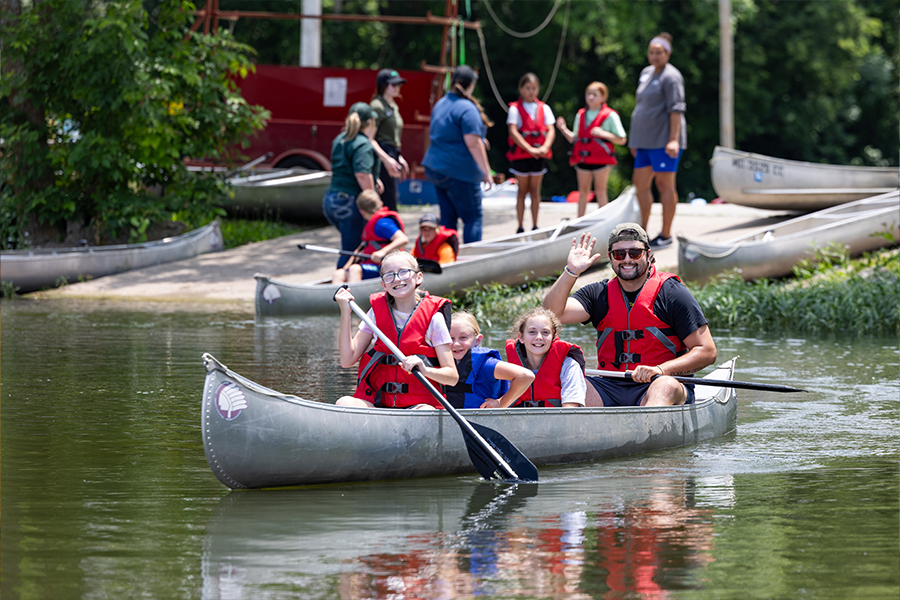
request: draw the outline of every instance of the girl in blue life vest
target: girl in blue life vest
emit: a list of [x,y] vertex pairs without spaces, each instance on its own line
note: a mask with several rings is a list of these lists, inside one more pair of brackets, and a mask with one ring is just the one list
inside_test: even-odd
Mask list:
[[451,343],[449,330],[450,301],[444,298],[418,293],[417,288],[423,284],[423,275],[418,270],[416,259],[406,250],[397,250],[387,255],[381,263],[381,279],[383,292],[371,295],[368,316],[376,325],[405,355],[406,359],[400,363],[380,339],[376,340],[373,349],[369,350],[375,334],[365,323],[361,323],[355,335],[351,334],[351,309],[348,301],[355,299],[348,288],[340,289],[335,296],[341,311],[339,346],[342,367],[347,368],[359,364],[359,382],[353,396],[342,397],[335,403],[342,406],[400,408],[443,408],[412,372],[415,367],[440,391],[443,386],[457,384],[457,370],[450,347]]
[[504,403],[509,404],[524,394],[534,380],[534,374],[525,368],[502,361],[502,357],[497,350],[481,347],[479,343],[483,340],[477,320],[470,312],[460,311],[453,314],[450,328],[451,348],[460,378],[456,385],[448,387],[446,397],[455,408],[498,408]]
[[506,155],[510,162],[509,170],[516,178],[518,187],[516,208],[518,225],[517,233],[522,233],[524,228],[525,195],[531,195],[531,212],[533,229],[538,229],[537,222],[541,199],[541,187],[542,179],[547,170],[547,159],[552,157],[551,147],[555,138],[554,117],[551,108],[537,98],[540,88],[539,80],[535,74],[529,72],[521,77],[518,86],[520,97],[516,102],[510,104],[507,120],[509,135],[509,150]]
[[574,144],[569,164],[575,168],[579,195],[578,206],[578,217],[584,216],[592,182],[595,195],[599,208],[608,203],[607,184],[613,166],[617,164],[614,154],[614,144],[624,146],[627,142],[627,136],[618,113],[607,106],[608,90],[606,85],[600,82],[592,82],[585,90],[585,107],[577,112],[571,132],[567,127],[564,119],[560,116],[555,123],[567,141]]
[[510,363],[524,366],[536,374],[535,380],[528,390],[515,401],[507,405],[518,407],[581,407],[585,406],[586,383],[584,375],[585,361],[581,348],[558,338],[558,332],[561,327],[560,321],[552,311],[539,307],[531,310],[519,317],[513,325],[512,332],[517,336],[515,340],[508,340],[506,345],[507,359]]

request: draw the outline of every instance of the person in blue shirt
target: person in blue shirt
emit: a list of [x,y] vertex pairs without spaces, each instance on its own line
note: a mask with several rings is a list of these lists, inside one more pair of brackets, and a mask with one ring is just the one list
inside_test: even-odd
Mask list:
[[484,114],[473,94],[478,77],[470,67],[464,65],[456,68],[451,79],[451,87],[447,94],[436,103],[432,111],[430,123],[430,145],[423,160],[427,180],[434,185],[441,212],[441,225],[448,229],[458,230],[458,219],[463,221],[463,243],[480,241],[482,237],[482,182],[490,184],[492,180],[484,138],[485,128],[493,124]]
[[356,205],[365,222],[361,237],[360,252],[372,256],[365,259],[355,258],[343,267],[336,270],[333,275],[332,283],[346,283],[380,277],[380,266],[383,259],[394,250],[403,248],[410,241],[404,230],[404,226],[399,214],[384,206],[382,201],[374,190],[363,190],[356,199]]

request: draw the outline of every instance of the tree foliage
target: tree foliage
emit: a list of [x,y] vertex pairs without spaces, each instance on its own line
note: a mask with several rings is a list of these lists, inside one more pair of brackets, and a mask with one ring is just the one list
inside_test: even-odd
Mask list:
[[252,70],[252,48],[235,42],[227,33],[210,37],[186,31],[194,5],[183,0],[166,0],[156,8],[152,33],[148,14],[139,0],[100,2],[92,0],[36,0],[6,16],[3,23],[3,77],[0,83],[0,137],[5,141],[0,163],[0,180],[6,183],[0,214],[4,247],[22,245],[21,232],[38,224],[54,227],[75,223],[90,224],[96,242],[103,236],[114,237],[123,231],[143,232],[148,224],[180,212],[196,217],[215,211],[211,203],[223,192],[222,180],[195,176],[185,167],[185,157],[226,158],[234,146],[265,125],[266,111],[248,105],[239,94],[235,80]]

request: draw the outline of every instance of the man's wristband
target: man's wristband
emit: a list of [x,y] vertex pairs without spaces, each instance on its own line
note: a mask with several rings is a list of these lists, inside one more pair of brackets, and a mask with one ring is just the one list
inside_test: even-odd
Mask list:
[[577,279],[579,276],[579,274],[577,274],[573,271],[566,265],[564,269],[564,272]]

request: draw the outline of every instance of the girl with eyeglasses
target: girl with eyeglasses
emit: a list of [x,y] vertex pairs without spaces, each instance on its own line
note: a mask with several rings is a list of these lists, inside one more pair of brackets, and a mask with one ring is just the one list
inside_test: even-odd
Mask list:
[[368,315],[408,358],[400,363],[382,341],[376,339],[374,347],[368,349],[376,335],[365,323],[361,323],[355,335],[351,334],[351,310],[349,302],[355,299],[348,288],[340,289],[335,296],[341,311],[339,346],[342,367],[349,368],[359,363],[358,386],[353,395],[342,397],[336,404],[343,406],[399,408],[442,408],[440,404],[411,373],[416,368],[443,393],[443,386],[454,386],[459,379],[451,348],[451,339],[449,330],[451,303],[447,299],[417,292],[424,281],[415,258],[406,250],[396,250],[385,257],[381,264],[381,277],[383,292],[371,295]]

